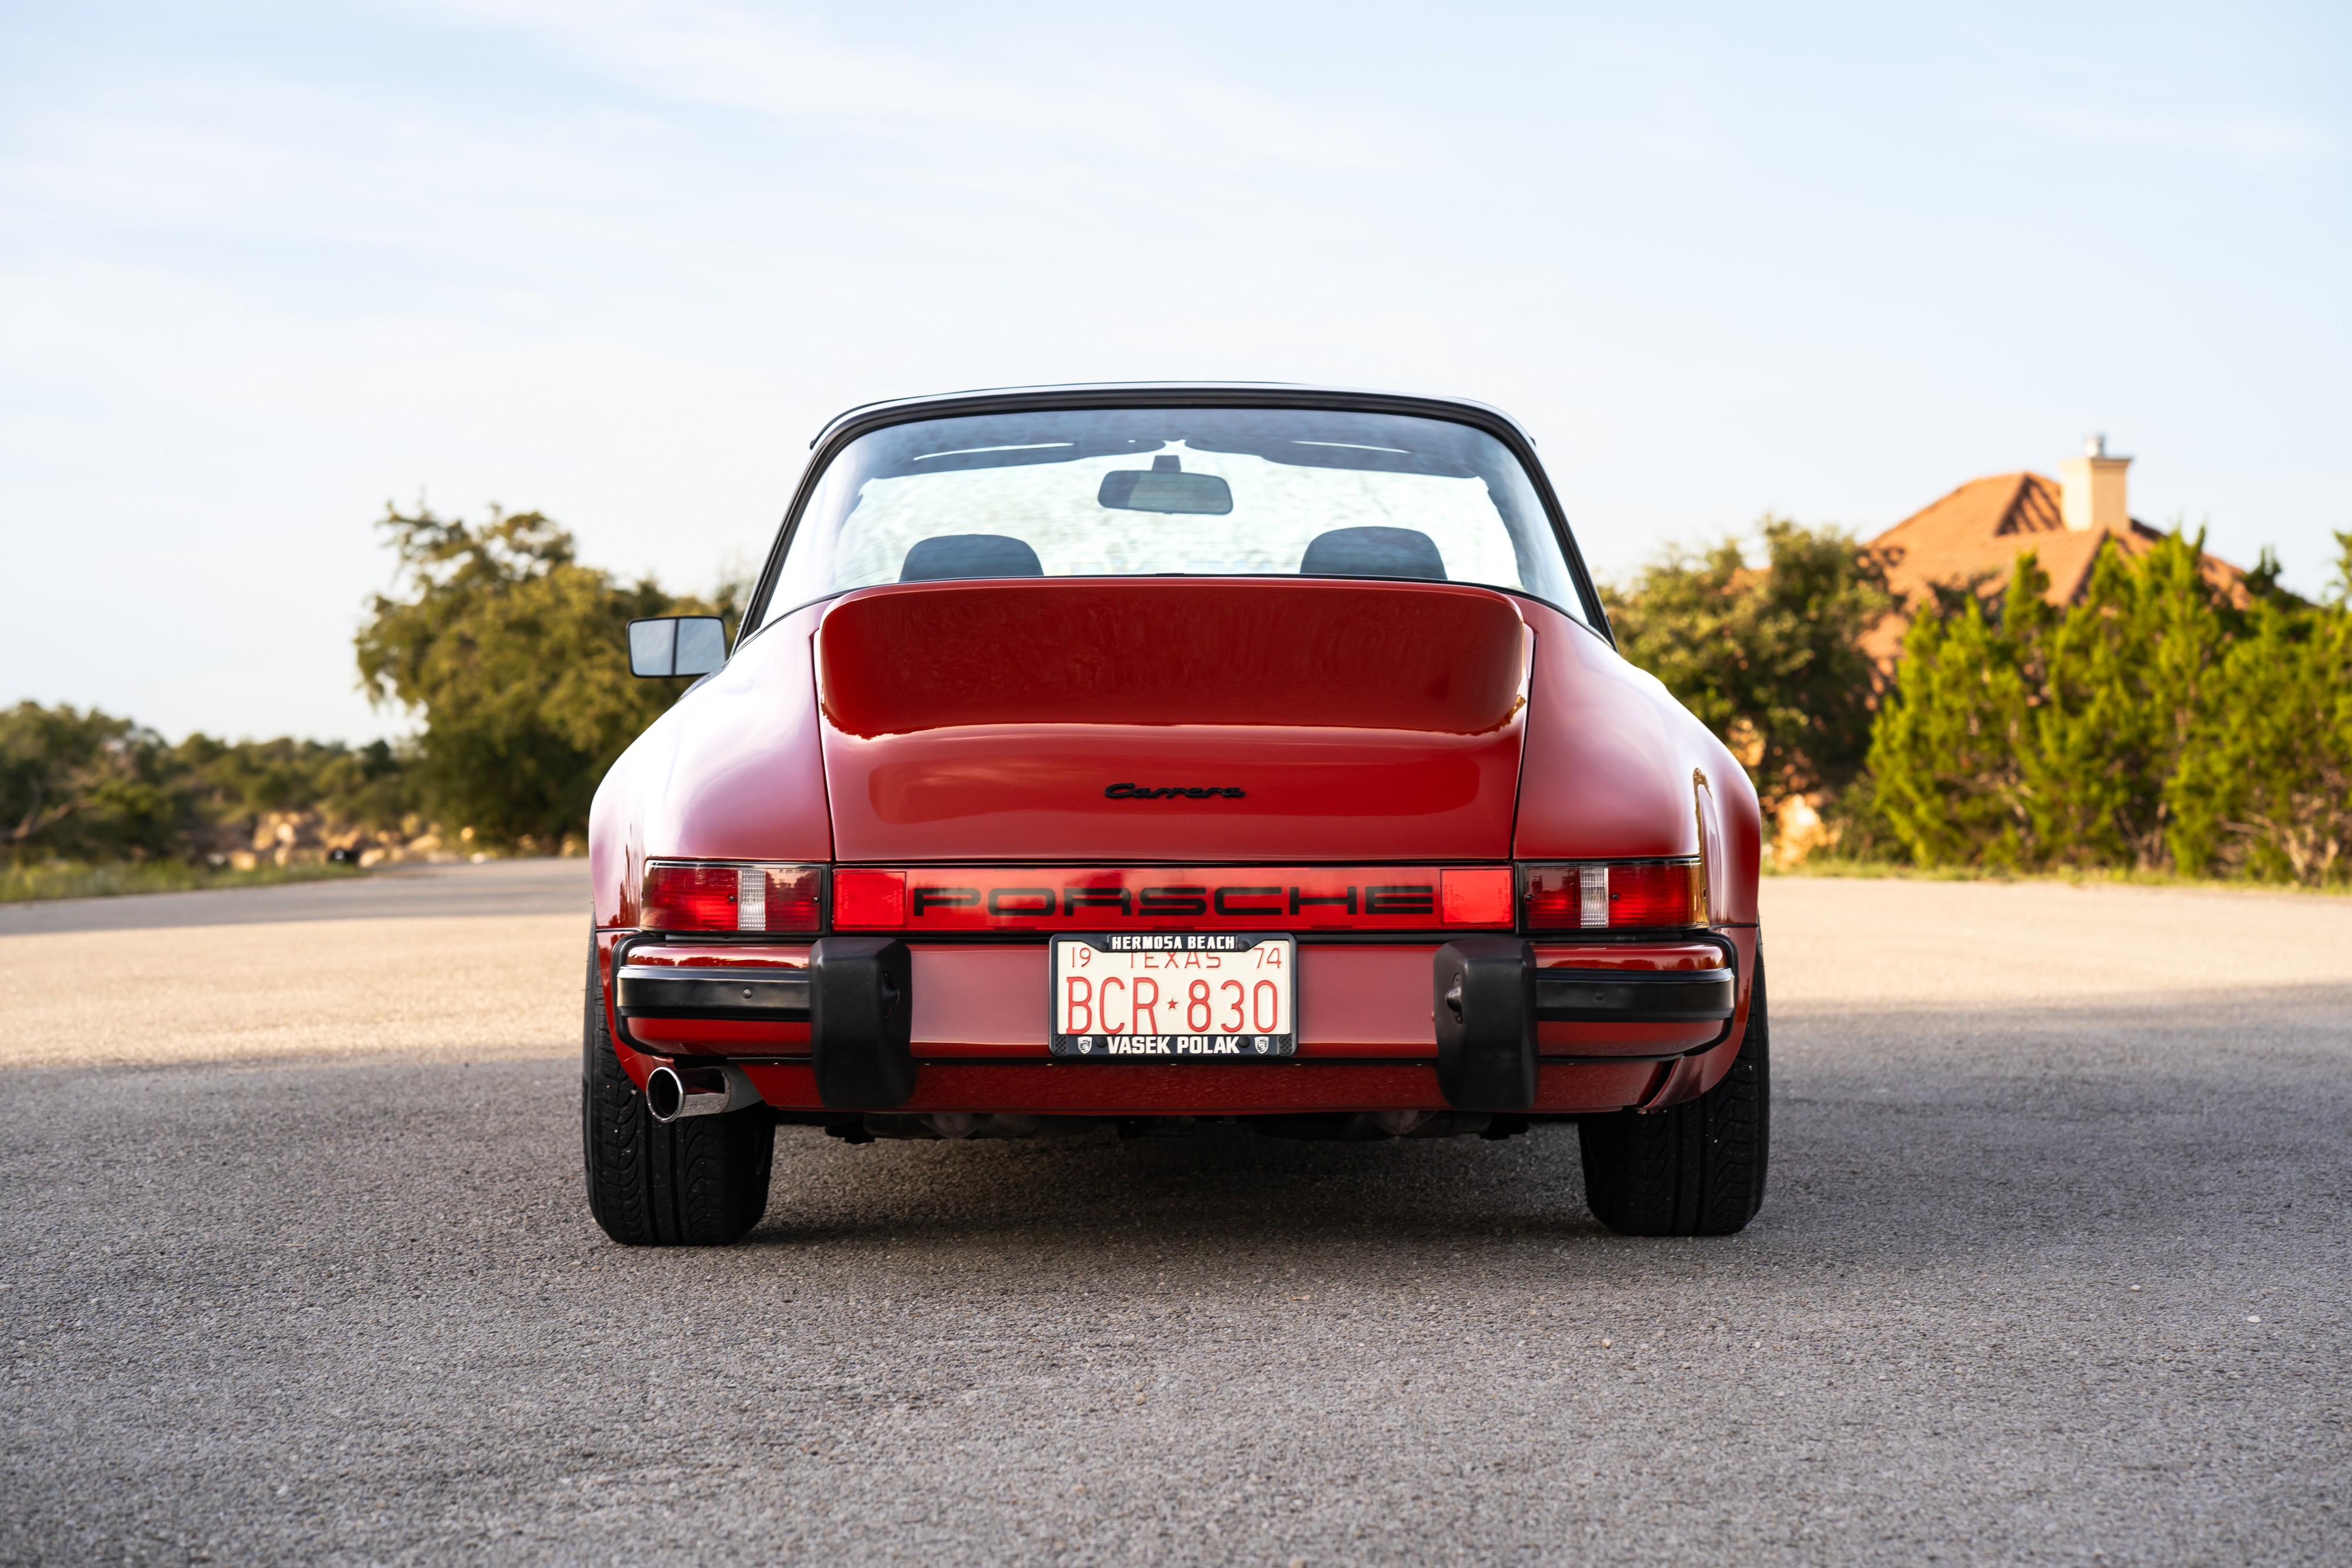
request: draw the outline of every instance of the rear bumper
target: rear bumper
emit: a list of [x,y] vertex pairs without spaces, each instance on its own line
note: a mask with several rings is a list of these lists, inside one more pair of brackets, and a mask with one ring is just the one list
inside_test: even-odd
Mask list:
[[625,964],[615,976],[615,1007],[623,1019],[647,1020],[720,1020],[806,1025],[810,1011],[810,986],[806,967],[659,966]]
[[[1697,971],[1644,972],[1561,965],[1535,967],[1535,1010],[1538,1022],[1718,1024],[1731,1017],[1735,1007],[1736,973],[1728,965]],[[616,977],[616,1009],[623,1019],[646,1021],[733,1021],[805,1026],[810,1020],[810,983],[805,967],[757,968],[625,964]],[[927,965],[918,957],[918,985]],[[933,955],[931,964],[950,962]]]
[[1728,964],[1705,970],[1649,972],[1561,966],[1537,967],[1534,974],[1536,1014],[1539,1023],[1654,1023],[1721,1025],[1734,1015],[1737,997],[1737,973]]
[[[1450,1108],[1466,1104],[1459,1072],[1447,1077],[1438,1030],[1440,942],[1300,943],[1297,1056],[1279,1062],[1055,1061],[1046,1045],[1046,958],[1042,944],[915,944],[908,953],[911,987],[901,1082],[912,1085],[908,1099],[887,1106],[850,1104],[820,1090],[811,967],[816,946],[695,944],[644,933],[607,932],[603,938],[613,1030],[635,1078],[660,1064],[730,1061],[744,1068],[771,1106],[788,1110],[873,1109],[1107,1115],[1233,1115]],[[1728,928],[1670,941],[1569,944],[1496,938],[1525,977],[1529,1088],[1478,1091],[1487,1108],[1566,1113],[1670,1102],[1701,1091],[1742,1022],[1755,930]]]

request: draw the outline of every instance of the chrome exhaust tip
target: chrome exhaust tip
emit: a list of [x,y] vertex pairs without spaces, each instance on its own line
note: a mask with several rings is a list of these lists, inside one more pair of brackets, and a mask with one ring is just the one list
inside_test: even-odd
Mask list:
[[656,1123],[666,1125],[688,1117],[728,1113],[761,1103],[763,1099],[742,1070],[731,1065],[679,1070],[666,1064],[654,1069],[647,1081],[646,1097],[648,1112]]

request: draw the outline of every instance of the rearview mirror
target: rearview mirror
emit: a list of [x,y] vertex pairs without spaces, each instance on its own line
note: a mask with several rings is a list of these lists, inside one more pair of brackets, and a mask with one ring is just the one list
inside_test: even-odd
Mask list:
[[631,674],[642,677],[700,676],[719,669],[727,660],[723,622],[718,616],[645,618],[628,622]]
[[1226,479],[1212,474],[1181,472],[1176,457],[1162,455],[1155,458],[1151,470],[1113,470],[1103,475],[1097,498],[1102,507],[1175,514],[1228,515],[1233,511],[1232,492]]

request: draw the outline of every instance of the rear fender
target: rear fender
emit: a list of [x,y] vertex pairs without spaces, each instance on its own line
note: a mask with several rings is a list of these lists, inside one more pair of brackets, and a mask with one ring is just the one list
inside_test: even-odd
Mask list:
[[1558,612],[1529,602],[1521,609],[1537,635],[1513,857],[1522,860],[1706,857],[1711,919],[1719,925],[1755,923],[1761,841],[1760,814],[1752,785],[1736,758],[1652,676],[1633,666],[1591,630]]
[[589,842],[594,917],[599,927],[635,925],[643,868],[647,858],[704,858],[815,862],[833,859],[810,640],[823,607],[811,606],[743,641],[722,669],[698,685],[625,750],[601,783],[591,810]]

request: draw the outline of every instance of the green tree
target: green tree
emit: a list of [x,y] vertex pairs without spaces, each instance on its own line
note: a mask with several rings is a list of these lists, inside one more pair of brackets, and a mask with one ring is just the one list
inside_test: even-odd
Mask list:
[[2039,639],[2048,578],[2030,552],[2019,559],[1998,620],[1989,617],[1975,593],[1944,597],[1917,612],[1906,633],[1895,680],[1877,712],[1868,757],[1874,808],[1915,861],[1928,866],[1979,864],[2015,868],[2036,862],[2042,852],[2022,755],[2030,742],[2033,687],[2039,682]]
[[1611,620],[1626,656],[1655,675],[1748,764],[1769,814],[1787,795],[1840,791],[1854,779],[1868,754],[1877,674],[1860,641],[1892,607],[1883,560],[1846,532],[1767,516],[1760,524],[1766,559],[1761,569],[1748,566],[1738,537],[1727,538],[1699,552],[1674,550],[1644,568],[1628,585],[1606,592]]
[[2137,559],[2114,547],[2101,549],[2084,599],[2035,637],[2012,630],[2021,649],[2040,643],[2042,654],[2032,737],[2021,758],[2042,854],[2054,863],[2164,867],[2172,810],[2166,785],[2179,769],[2231,633],[2242,618],[2200,570],[2202,535],[2190,541],[2178,528]]
[[2179,869],[2197,874],[2218,871],[2315,885],[2343,877],[2352,853],[2352,533],[2338,533],[2339,570],[2325,607],[2311,606],[2281,592],[2259,596],[2249,616],[2247,631],[2228,648],[2174,775],[2166,783],[2170,850]]
[[195,814],[194,796],[160,737],[130,720],[62,706],[54,708],[24,701],[0,713],[0,851],[19,861],[36,856],[86,860],[148,859],[170,856],[183,850]]
[[226,742],[194,733],[174,748],[173,758],[200,794],[206,813],[216,821],[253,820],[267,812],[315,811],[331,825],[394,829],[423,807],[414,758],[406,749],[380,739],[359,747],[285,737],[271,740]]
[[424,785],[435,810],[449,824],[469,826],[488,841],[549,841],[583,829],[595,785],[620,751],[677,697],[682,686],[633,679],[626,666],[625,623],[635,617],[718,612],[699,600],[669,596],[649,580],[626,585],[577,561],[572,535],[539,513],[493,514],[479,528],[420,508],[412,516],[391,507],[380,523],[401,563],[397,594],[377,597],[355,643],[363,688],[377,704],[396,703],[422,713],[425,725],[418,746]]

